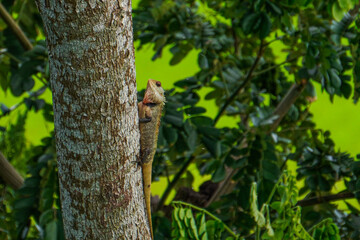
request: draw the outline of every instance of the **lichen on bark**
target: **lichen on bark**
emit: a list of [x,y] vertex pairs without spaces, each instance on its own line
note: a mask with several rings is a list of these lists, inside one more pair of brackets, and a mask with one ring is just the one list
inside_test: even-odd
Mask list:
[[134,54],[131,12],[131,1],[116,1],[112,0],[96,1],[80,1],[36,0],[44,23],[50,62],[50,78],[53,95],[56,141],[63,218],[66,239],[147,239],[149,235],[144,209],[140,169],[134,164],[139,154],[139,139]]

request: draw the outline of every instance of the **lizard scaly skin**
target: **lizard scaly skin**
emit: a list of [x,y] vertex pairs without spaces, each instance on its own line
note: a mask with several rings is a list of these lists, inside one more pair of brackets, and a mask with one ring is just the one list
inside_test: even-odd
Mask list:
[[148,82],[143,101],[138,104],[139,113],[140,129],[140,159],[142,167],[143,181],[143,185],[149,225],[151,232],[151,236],[153,240],[153,234],[151,216],[151,206],[150,202],[151,196],[151,188],[152,166],[153,159],[156,151],[161,115],[165,100],[163,88],[161,86],[161,82],[154,80],[150,79]]

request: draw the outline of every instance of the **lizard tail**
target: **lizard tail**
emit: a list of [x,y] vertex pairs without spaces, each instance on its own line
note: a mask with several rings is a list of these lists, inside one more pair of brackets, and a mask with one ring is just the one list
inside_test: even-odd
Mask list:
[[152,169],[152,162],[148,163],[144,163],[142,167],[143,177],[144,185],[143,183],[144,190],[145,200],[147,212],[148,220],[151,233],[151,239],[154,239],[153,234],[152,224],[151,213],[151,202],[150,204],[151,196],[151,187]]

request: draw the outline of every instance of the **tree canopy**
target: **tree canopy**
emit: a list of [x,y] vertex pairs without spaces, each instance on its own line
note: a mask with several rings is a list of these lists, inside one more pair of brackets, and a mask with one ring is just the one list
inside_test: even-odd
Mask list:
[[[360,96],[360,53],[358,49],[360,37],[359,4],[353,0],[285,0],[277,1],[263,0],[229,1],[208,0],[196,1],[140,0],[133,10],[134,35],[138,45],[138,51],[150,45],[154,52],[151,60],[156,61],[170,48],[171,59],[169,65],[179,65],[191,52],[197,55],[198,70],[195,74],[174,82],[174,88],[167,89],[165,110],[160,129],[158,147],[153,166],[153,181],[165,176],[170,181],[158,201],[154,200],[153,220],[155,239],[279,239],[356,239],[360,237],[359,205],[346,200],[359,198],[360,182],[360,164],[356,157],[340,150],[328,130],[316,128],[309,106],[316,98],[316,85],[333,101],[335,97],[344,98],[357,104]],[[47,50],[43,40],[43,27],[33,1],[2,1],[3,5],[20,26],[25,35],[16,34],[7,20],[1,21],[0,83],[2,94],[8,93],[15,97],[16,105],[1,104],[2,119],[13,118],[0,128],[0,150],[19,172],[26,176],[24,184],[18,191],[0,183],[2,201],[0,209],[0,238],[33,238],[63,239],[56,161],[53,134],[43,139],[42,145],[30,145],[24,134],[24,125],[31,112],[37,112],[52,125],[53,115],[51,102],[45,100],[42,94],[50,92]],[[193,191],[194,177],[189,166],[195,166],[202,176],[211,176],[211,181],[204,182],[198,191]],[[167,205],[170,192],[175,189],[176,195],[171,205]],[[343,199],[346,210],[331,202]],[[14,111],[24,104],[27,110]],[[215,108],[214,117],[207,113]],[[229,124],[219,124],[224,118]],[[140,100],[144,91],[139,91]],[[27,37],[32,43],[25,43]]]

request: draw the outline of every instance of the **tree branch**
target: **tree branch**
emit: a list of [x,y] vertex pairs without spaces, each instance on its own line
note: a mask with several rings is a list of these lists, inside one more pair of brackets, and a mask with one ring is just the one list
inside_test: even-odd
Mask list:
[[291,58],[280,63],[272,66],[268,68],[254,73],[254,76],[258,76],[272,70],[277,68],[287,63],[293,62],[293,61],[297,60],[300,56],[292,58]]
[[[22,101],[16,104],[11,107],[6,111],[2,114],[0,115],[0,119],[5,116],[10,114],[13,111],[19,107],[23,104],[25,103],[25,99],[28,99],[26,98],[25,97]],[[37,90],[37,91],[30,93],[28,98],[36,97],[37,97],[44,93],[46,89],[47,87],[48,89],[48,85],[45,85]]]
[[20,188],[23,184],[24,180],[21,176],[16,170],[7,160],[4,155],[0,152],[0,176],[5,182],[7,184],[13,188],[15,190]]
[[[275,121],[271,127],[271,131],[275,130],[278,126],[283,118],[290,108],[291,106],[301,94],[305,87],[307,81],[303,81],[299,84],[295,82],[290,88],[282,100],[278,105],[275,110],[273,114],[280,117]],[[237,169],[232,169],[228,168],[226,174],[225,179],[217,185],[218,186],[205,206],[209,206],[212,202],[217,200],[220,196],[224,194],[233,187],[233,184],[230,184],[232,177],[237,173]],[[321,198],[309,199],[299,201],[298,204],[300,206],[306,206],[320,203],[328,201],[333,201],[348,198],[353,198],[355,194],[349,193],[341,193]],[[237,89],[235,91],[221,109],[215,119],[214,126],[227,107],[233,100],[238,93],[246,84],[245,82],[249,79],[250,74],[248,74],[246,79],[242,85]],[[252,68],[249,72],[254,76],[257,76],[280,66],[288,62],[296,60],[298,58],[294,58],[285,61],[279,64],[273,66],[269,68],[258,72],[252,73],[256,66],[254,61]],[[360,5],[356,5],[349,13],[354,16],[359,12]],[[259,51],[264,47],[268,46],[271,43],[264,43]],[[246,144],[245,140],[240,145]]]
[[228,106],[232,103],[235,98],[239,93],[248,83],[252,78],[253,74],[254,71],[263,53],[263,41],[261,41],[261,42],[257,56],[246,77],[242,83],[240,85],[233,93],[229,98],[224,104],[221,108],[214,120],[214,124],[215,126],[219,119],[225,111]]
[[[276,120],[271,127],[271,128],[270,132],[277,128],[277,127],[283,118],[290,108],[291,106],[300,95],[304,88],[306,83],[304,80],[300,85],[296,83],[291,86],[287,93],[282,100],[278,105],[273,114],[273,115],[277,115],[279,116]],[[206,204],[206,206],[208,206],[213,202],[215,201],[221,196],[227,192],[234,186],[234,184],[230,184],[232,177],[237,173],[238,169],[232,169],[228,168],[226,174],[225,179],[221,182],[220,182],[218,187],[214,193]],[[243,142],[239,145],[243,147],[246,143],[244,140]]]
[[13,19],[2,4],[1,2],[0,4],[0,16],[2,17],[6,24],[7,24],[17,37],[24,48],[26,50],[31,50],[33,47],[31,43],[24,33],[18,25]]
[[355,198],[355,194],[351,192],[344,192],[340,193],[337,193],[337,194],[320,197],[316,197],[307,199],[305,199],[298,201],[297,206],[305,207],[306,206],[310,206],[318,204],[320,204],[328,202],[342,200],[346,199]]
[[278,126],[285,115],[289,110],[292,105],[301,94],[304,89],[307,82],[308,81],[302,81],[300,84],[296,83],[293,84],[288,91],[276,108],[273,113],[273,115],[277,115],[278,117],[274,122],[270,128],[270,132],[274,131]]

